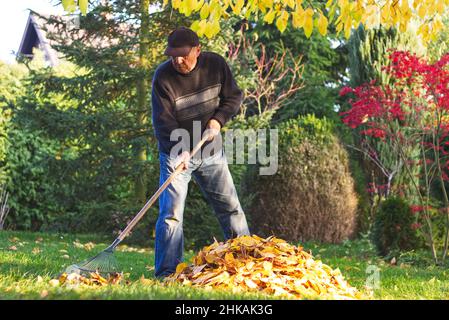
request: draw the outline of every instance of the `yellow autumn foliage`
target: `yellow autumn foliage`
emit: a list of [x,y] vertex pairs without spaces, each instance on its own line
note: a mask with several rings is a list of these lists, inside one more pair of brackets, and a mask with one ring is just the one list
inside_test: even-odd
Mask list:
[[181,263],[176,267],[176,272],[167,278],[168,283],[176,282],[197,287],[224,289],[230,289],[234,291],[257,291],[269,294],[295,298],[353,299],[358,299],[364,297],[357,289],[349,285],[338,269],[334,269],[318,260],[314,260],[312,255],[298,246],[294,246],[281,239],[272,236],[264,239],[255,235],[251,236],[243,236],[223,242],[215,242],[209,246],[204,247],[193,259],[192,264]]
[[[198,13],[198,19],[192,24],[201,31],[201,36],[212,37],[220,32],[220,23],[224,15],[228,17],[227,8],[231,8],[229,14],[255,20],[262,14],[264,23],[272,24],[276,18],[276,27],[283,33],[290,24],[294,28],[302,28],[306,36],[310,37],[315,27],[321,35],[326,35],[330,24],[334,25],[338,33],[343,32],[346,38],[350,37],[352,28],[362,23],[367,29],[376,28],[381,25],[387,28],[392,27],[405,31],[410,23],[417,24],[418,28],[417,36],[421,37],[424,43],[434,39],[440,30],[440,25],[443,17],[449,8],[449,0],[327,0],[324,12],[318,6],[311,8],[312,16],[302,9],[303,0],[171,0],[172,8],[187,16]],[[88,0],[61,0],[64,10],[73,13],[78,7],[82,14],[86,14],[88,7]],[[169,0],[163,0],[163,7],[168,6]]]

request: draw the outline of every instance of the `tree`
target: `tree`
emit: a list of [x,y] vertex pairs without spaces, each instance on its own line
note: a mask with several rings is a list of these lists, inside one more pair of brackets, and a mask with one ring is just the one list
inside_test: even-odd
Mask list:
[[[357,87],[375,80],[377,85],[387,85],[391,83],[390,74],[384,71],[384,67],[389,61],[389,50],[393,49],[402,50],[409,50],[422,55],[427,51],[419,42],[411,31],[399,32],[395,29],[386,29],[382,27],[374,29],[367,30],[361,25],[352,34],[348,43],[349,61],[350,87]],[[408,187],[411,183],[407,174],[404,170],[404,165],[401,158],[395,150],[390,150],[396,146],[383,143],[372,137],[359,134],[366,127],[361,126],[353,131],[354,144],[348,147],[360,151],[363,156],[358,158],[367,173],[371,174],[370,190],[371,198],[370,218],[372,218],[379,202],[391,193],[404,194],[411,198],[416,194],[407,194],[414,189]],[[408,150],[410,157],[419,156],[419,149]]]
[[[342,114],[344,122],[351,128],[366,127],[360,133],[377,139],[382,144],[388,144],[393,155],[400,159],[411,182],[410,186],[419,197],[414,211],[419,214],[417,222],[423,221],[427,227],[423,231],[436,264],[444,261],[447,255],[449,244],[449,199],[447,186],[445,182],[449,180],[449,152],[447,146],[449,142],[449,74],[448,70],[449,54],[445,55],[435,63],[431,63],[409,52],[403,51],[393,51],[390,56],[390,64],[386,68],[392,84],[377,85],[373,82],[358,87],[354,89],[347,87],[342,90],[341,95],[354,94],[354,98],[350,100],[352,108]],[[433,182],[437,182],[441,189],[441,197],[436,204],[432,203],[431,194]],[[439,225],[438,231],[442,238],[442,245],[438,244],[433,224],[443,215],[445,221]],[[418,150],[419,154],[418,160],[409,150]],[[417,165],[420,169],[418,179],[414,169]],[[437,254],[439,245],[442,252],[441,259]]]
[[[308,1],[298,0],[212,0],[208,1],[202,0],[171,0],[171,7],[188,17],[195,13],[200,13],[199,19],[193,22],[192,28],[202,36],[206,35],[209,39],[219,33],[221,20],[226,19],[232,15],[254,21],[262,21],[268,24],[274,23],[281,32],[285,31],[290,22],[293,28],[302,28],[305,34],[309,39],[315,27],[320,34],[325,35],[330,24],[334,25],[339,34],[342,30],[346,38],[349,38],[353,27],[357,27],[361,23],[368,29],[381,26],[388,28],[394,27],[404,32],[411,22],[416,22],[418,26],[417,34],[426,42],[435,38],[443,26],[442,21],[442,15],[448,10],[449,1],[445,0],[430,1],[422,0],[374,0],[370,1],[360,0],[328,0],[324,10]],[[65,10],[73,12],[79,6],[80,11],[85,14],[87,10],[87,0],[61,0]],[[169,0],[164,0],[164,6],[169,5]]]

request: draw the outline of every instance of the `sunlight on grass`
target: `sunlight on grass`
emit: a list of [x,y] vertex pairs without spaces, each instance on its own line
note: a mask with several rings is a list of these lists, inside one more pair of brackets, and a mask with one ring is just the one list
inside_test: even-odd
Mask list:
[[[279,297],[255,293],[235,293],[228,291],[199,289],[175,284],[167,285],[154,279],[154,252],[152,248],[141,248],[125,245],[120,246],[115,254],[123,270],[126,283],[101,287],[71,286],[51,286],[50,280],[58,277],[66,266],[83,260],[96,254],[108,246],[107,239],[91,235],[66,235],[1,231],[0,236],[0,299],[279,299]],[[374,291],[374,299],[449,299],[449,269],[431,265],[415,266],[409,264],[391,265],[376,256],[371,246],[365,241],[353,241],[339,245],[310,243],[303,244],[305,250],[311,251],[315,258],[334,268],[339,268],[347,280],[361,291],[366,292],[367,269],[370,265],[378,268],[380,277],[379,288]],[[186,260],[190,260],[194,252],[186,252]]]

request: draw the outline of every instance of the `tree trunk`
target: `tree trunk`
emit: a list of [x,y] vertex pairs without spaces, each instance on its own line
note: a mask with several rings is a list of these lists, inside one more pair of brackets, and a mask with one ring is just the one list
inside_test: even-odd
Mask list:
[[[149,63],[150,59],[149,46],[149,10],[150,0],[140,0],[140,10],[141,20],[139,36],[139,67],[143,72],[144,75],[148,74],[150,67]],[[137,85],[138,113],[136,118],[140,130],[145,130],[148,123],[148,119],[147,114],[149,105],[147,100],[149,89],[149,82],[145,76],[143,76],[138,80]],[[135,185],[135,196],[136,200],[142,203],[145,203],[146,197],[146,176],[145,172],[139,172],[136,178]],[[147,158],[145,135],[142,135],[141,142],[138,143],[136,155],[139,164],[144,164]],[[139,171],[143,170],[144,166],[139,166]]]

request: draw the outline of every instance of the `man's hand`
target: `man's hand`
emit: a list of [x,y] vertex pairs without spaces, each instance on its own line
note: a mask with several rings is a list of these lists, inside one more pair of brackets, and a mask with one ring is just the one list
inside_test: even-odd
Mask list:
[[183,166],[183,171],[186,171],[188,168],[188,166],[190,158],[190,152],[186,151],[184,151],[176,158],[175,163],[175,168],[180,164],[184,165]]
[[221,126],[220,122],[215,119],[210,119],[207,124],[206,127],[205,133],[210,135],[209,139],[206,141],[210,141],[213,140],[216,135],[219,134],[221,127]]

